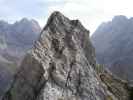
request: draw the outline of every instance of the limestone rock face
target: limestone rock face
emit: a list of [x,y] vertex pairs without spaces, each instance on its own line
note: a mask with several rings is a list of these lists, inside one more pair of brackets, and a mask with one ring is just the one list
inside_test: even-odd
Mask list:
[[89,31],[84,28],[81,23],[77,20],[70,20],[60,13],[58,12],[54,12],[50,17],[48,20],[47,24],[42,31],[40,37],[32,49],[26,56],[24,60],[21,65],[20,69],[16,75],[13,83],[12,86],[3,98],[3,100],[107,100],[106,96],[107,96],[106,90],[102,87],[100,79],[99,79],[94,70],[96,65],[95,58],[94,48],[93,48],[89,39]]

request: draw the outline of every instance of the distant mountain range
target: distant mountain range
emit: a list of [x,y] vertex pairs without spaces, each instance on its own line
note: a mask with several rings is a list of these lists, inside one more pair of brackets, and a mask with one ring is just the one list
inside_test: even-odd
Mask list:
[[18,65],[21,61],[24,55],[28,49],[32,48],[32,46],[34,42],[38,37],[41,30],[41,28],[38,23],[37,21],[33,20],[29,20],[26,18],[21,19],[23,20],[18,21],[13,24],[9,24],[9,23],[2,20],[0,20],[0,95],[1,95],[9,83],[10,81],[11,83],[12,76],[17,68]]
[[133,92],[132,84],[129,84],[125,81],[115,77],[108,71],[104,69],[101,65],[96,64],[95,53],[93,46],[90,41],[89,34],[89,30],[85,29],[79,20],[71,20],[59,12],[55,10],[51,15],[48,20],[46,25],[43,29],[38,39],[34,44],[34,47],[27,53],[22,62],[17,73],[16,73],[13,81],[11,86],[3,96],[1,100],[132,100],[132,96]]
[[0,22],[0,45],[1,43],[0,47],[1,51],[0,49],[1,52],[5,51],[13,55],[19,54],[20,56],[20,50],[23,51],[24,51],[28,48],[32,48],[31,47],[33,43],[35,39],[36,41],[39,32],[40,32],[41,29],[38,23],[36,22],[38,21],[33,20],[29,20],[25,18],[23,18],[23,19],[19,21],[14,23],[15,24],[8,24],[7,22],[1,21]]
[[105,23],[102,23],[94,33],[91,38],[92,42],[96,49],[96,54],[98,63],[103,64],[104,64],[114,73],[118,76],[125,79],[132,80],[133,80],[133,18],[128,19],[127,17],[120,15],[121,16],[116,16],[112,19],[113,20]]

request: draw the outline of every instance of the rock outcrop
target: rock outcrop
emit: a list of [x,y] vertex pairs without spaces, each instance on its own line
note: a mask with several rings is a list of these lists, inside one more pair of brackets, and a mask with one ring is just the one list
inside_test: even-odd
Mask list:
[[108,92],[103,86],[101,82],[94,69],[96,65],[94,49],[89,39],[89,31],[84,28],[81,23],[77,20],[70,20],[60,13],[58,12],[54,12],[50,17],[48,20],[47,24],[42,31],[39,39],[35,43],[34,47],[28,53],[25,57],[18,72],[15,77],[14,81],[11,87],[7,93],[5,95],[2,100],[118,100],[116,99],[109,99],[107,98]]
[[131,99],[130,99],[132,95],[131,92],[132,94],[132,86],[130,86],[130,84],[126,81],[119,78],[115,76],[106,68],[103,68],[105,67],[101,65],[97,66],[100,68],[97,68],[101,70],[96,70],[98,75],[103,83],[105,84],[108,90],[109,91],[119,100],[133,100]]

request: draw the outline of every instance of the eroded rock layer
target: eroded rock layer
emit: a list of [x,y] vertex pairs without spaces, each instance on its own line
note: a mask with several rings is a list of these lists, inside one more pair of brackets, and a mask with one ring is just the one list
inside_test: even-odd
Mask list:
[[40,37],[32,49],[26,56],[18,72],[15,77],[14,82],[12,86],[5,96],[4,95],[3,100],[107,100],[107,93],[101,84],[100,80],[97,76],[94,70],[96,65],[95,58],[94,48],[93,48],[89,39],[89,31],[84,28],[78,20],[70,20],[60,13],[58,12],[54,12],[50,17],[47,24],[42,31]]

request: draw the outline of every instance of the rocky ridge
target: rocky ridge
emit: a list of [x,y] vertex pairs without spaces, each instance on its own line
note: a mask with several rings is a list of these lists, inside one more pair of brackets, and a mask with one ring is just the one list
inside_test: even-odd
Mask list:
[[[98,76],[94,70],[96,66],[95,55],[94,49],[90,41],[89,36],[89,31],[85,29],[82,25],[79,20],[70,20],[63,15],[59,12],[54,12],[50,17],[46,25],[42,31],[38,41],[36,41],[34,46],[31,51],[28,52],[23,61],[18,72],[15,76],[14,81],[11,87],[7,92],[3,98],[2,100],[119,100],[108,91],[106,87],[103,84]],[[119,99],[122,100],[124,99]]]

